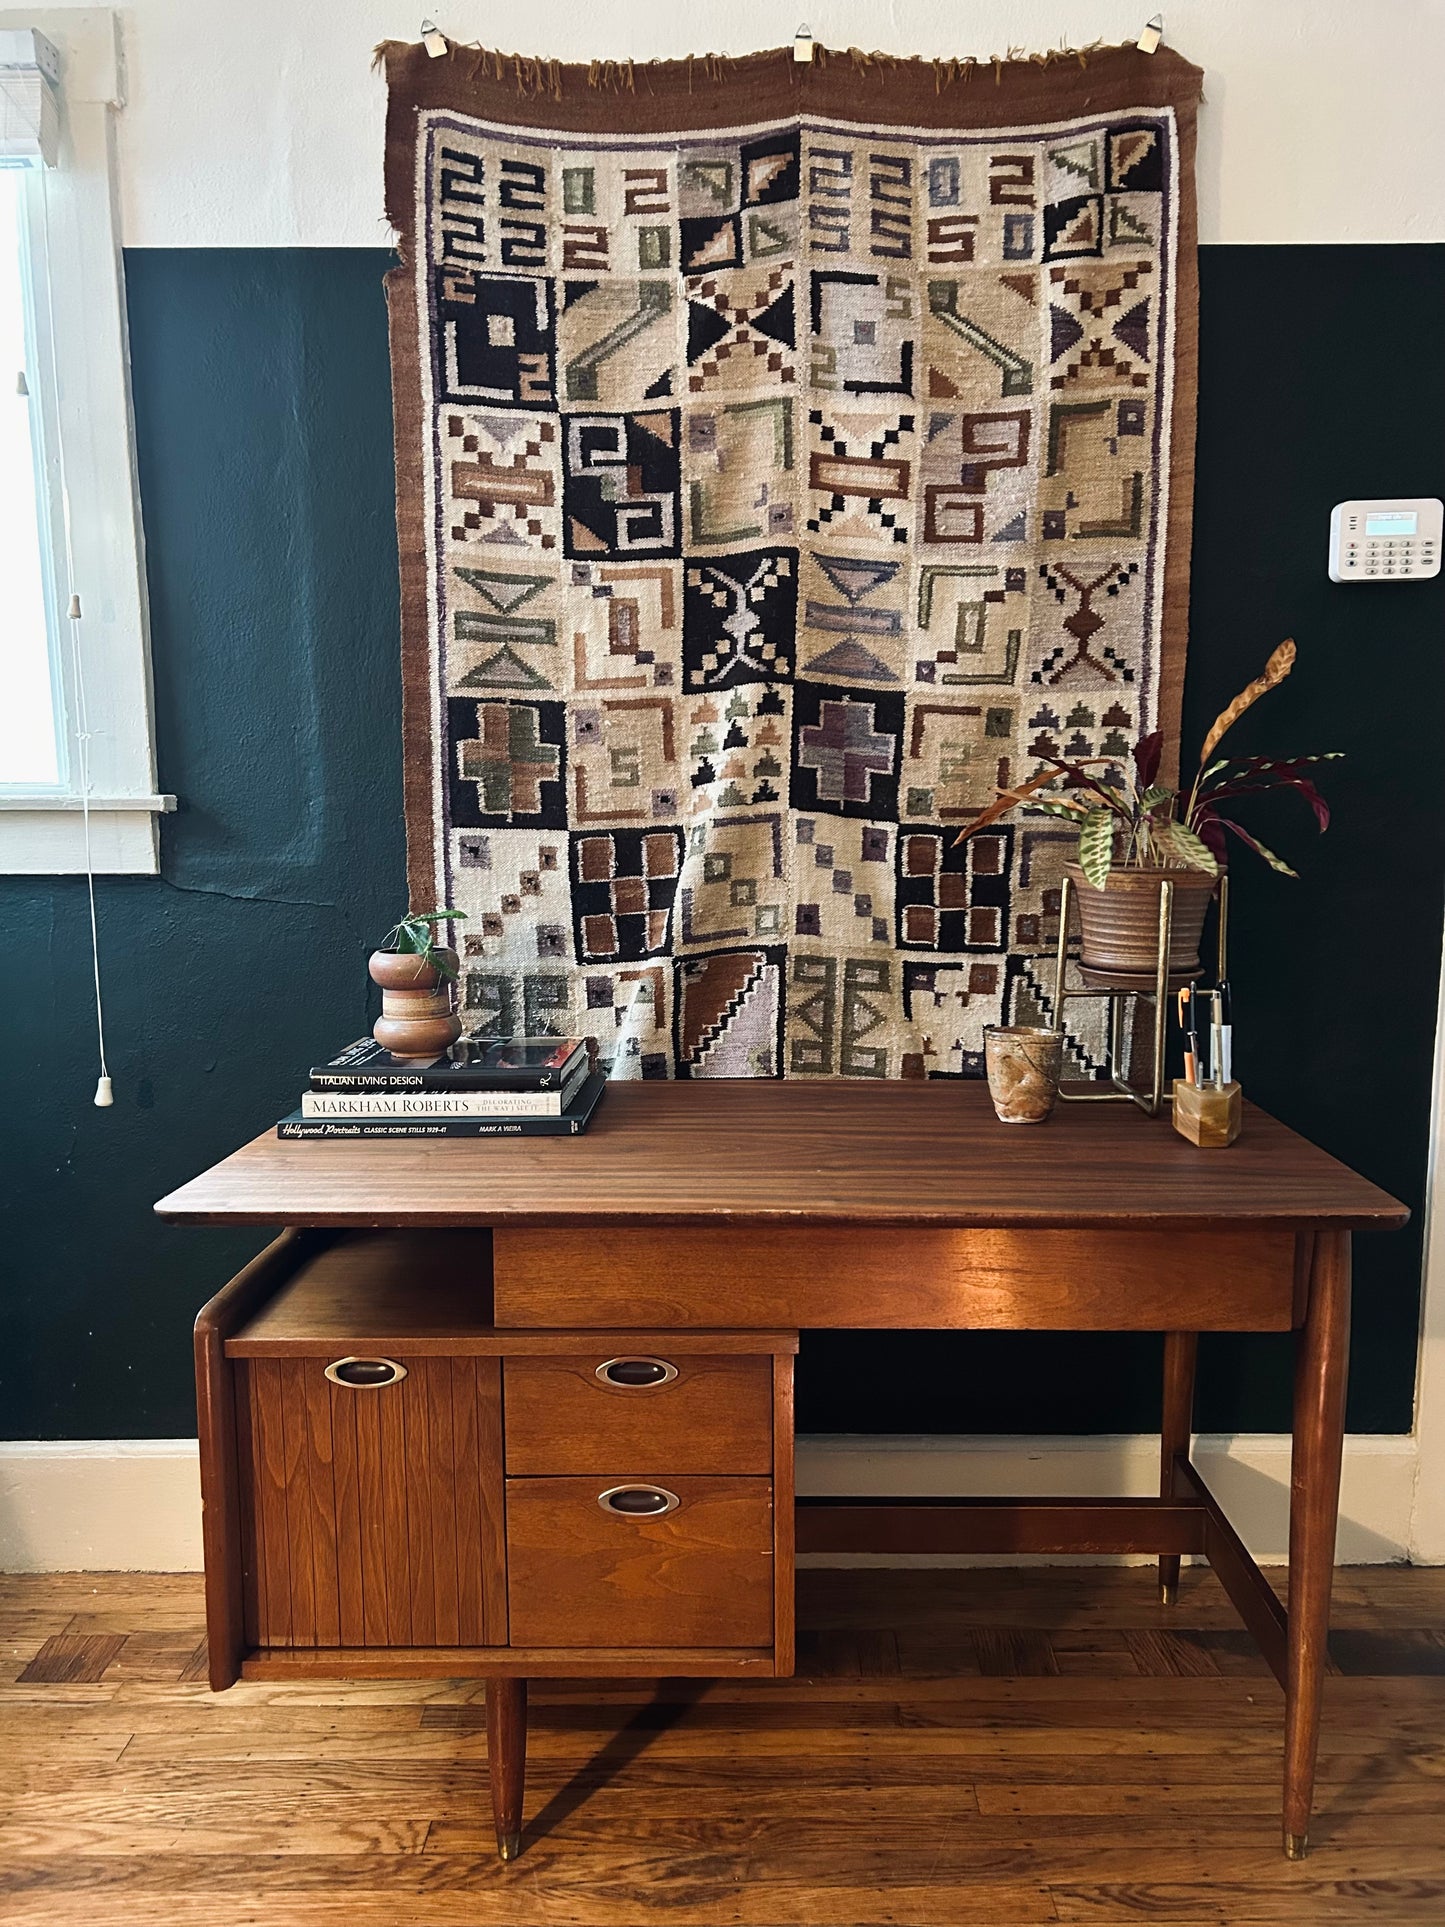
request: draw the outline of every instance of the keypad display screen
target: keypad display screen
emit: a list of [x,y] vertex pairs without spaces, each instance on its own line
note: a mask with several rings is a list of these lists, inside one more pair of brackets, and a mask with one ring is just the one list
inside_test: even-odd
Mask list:
[[1367,538],[1411,537],[1417,534],[1419,518],[1417,512],[1374,512],[1366,516],[1365,531]]

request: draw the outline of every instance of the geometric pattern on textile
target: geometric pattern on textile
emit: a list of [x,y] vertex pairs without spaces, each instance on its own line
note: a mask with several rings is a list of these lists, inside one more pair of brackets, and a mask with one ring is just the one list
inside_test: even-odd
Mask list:
[[906,619],[908,564],[898,557],[849,555],[831,550],[806,550],[802,558],[805,586],[800,622],[800,674],[811,678],[870,684],[898,684],[904,680],[907,648]]
[[[475,1029],[589,1034],[615,1078],[978,1076],[985,1024],[1048,1020],[1066,828],[1025,812],[959,847],[956,832],[1049,756],[1125,759],[1137,737],[1178,714],[1193,371],[1192,70],[1115,53],[963,83],[904,62],[848,86],[836,58],[795,76],[764,55],[730,125],[701,62],[609,95],[572,68],[527,110],[490,68],[393,50],[387,193],[406,263],[392,277],[412,897],[462,907],[460,1009]],[[1089,1074],[1103,1047],[1081,1009],[1069,1065]]]
[[700,559],[685,566],[684,661],[686,687],[690,689],[719,688],[738,682],[774,681],[792,676],[794,646],[797,556],[792,550],[751,552],[740,556]]

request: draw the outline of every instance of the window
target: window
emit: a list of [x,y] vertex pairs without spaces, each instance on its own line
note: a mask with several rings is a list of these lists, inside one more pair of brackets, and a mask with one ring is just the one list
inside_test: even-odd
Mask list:
[[97,872],[155,872],[157,865],[156,815],[174,802],[156,793],[143,579],[130,424],[121,269],[113,222],[113,126],[119,75],[113,15],[87,11],[30,16],[0,13],[0,685],[0,871],[56,874],[85,868],[87,813],[91,859]]
[[0,711],[0,783],[54,790],[60,786],[63,766],[56,726],[57,691],[52,685],[52,664],[56,659],[48,611],[54,606],[53,586],[46,578],[43,538],[49,533],[42,507],[44,484],[43,450],[33,415],[26,371],[35,369],[37,356],[27,337],[27,322],[33,307],[26,284],[27,257],[24,182],[19,168],[0,168],[0,370],[12,377],[0,394],[0,582],[3,586],[3,626],[0,630],[0,677],[8,696]]

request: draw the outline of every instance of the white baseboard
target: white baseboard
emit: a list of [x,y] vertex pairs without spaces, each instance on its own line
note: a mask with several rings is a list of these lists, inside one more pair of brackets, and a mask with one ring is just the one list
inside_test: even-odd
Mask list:
[[[202,1563],[197,1449],[195,1440],[117,1441],[0,1442],[0,1572],[198,1570]],[[812,1435],[798,1440],[798,1491],[807,1495],[1146,1495],[1157,1490],[1158,1440],[1148,1435],[1085,1437]],[[1412,1529],[1418,1455],[1414,1437],[1353,1435],[1346,1439],[1338,1555],[1343,1563],[1386,1563],[1421,1556]],[[1289,1440],[1284,1435],[1199,1436],[1194,1456],[1252,1552],[1265,1563],[1282,1563],[1288,1546]],[[891,1565],[984,1563],[941,1558],[813,1556],[806,1564]]]
[[0,1571],[188,1571],[202,1568],[198,1448],[195,1439],[0,1442]]

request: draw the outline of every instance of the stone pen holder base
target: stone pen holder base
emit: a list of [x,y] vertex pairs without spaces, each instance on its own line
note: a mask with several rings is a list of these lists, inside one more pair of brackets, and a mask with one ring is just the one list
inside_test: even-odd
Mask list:
[[1197,1087],[1182,1079],[1173,1083],[1172,1124],[1177,1132],[1199,1148],[1222,1148],[1234,1142],[1242,1129],[1242,1092],[1239,1082]]

